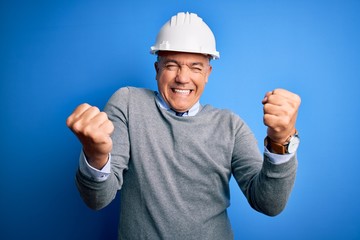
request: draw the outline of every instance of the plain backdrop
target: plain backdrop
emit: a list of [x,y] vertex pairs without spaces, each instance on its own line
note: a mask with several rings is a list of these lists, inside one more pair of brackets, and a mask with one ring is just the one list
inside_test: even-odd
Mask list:
[[266,92],[278,88],[285,88],[303,97],[297,125],[302,141],[298,151],[299,167],[295,186],[285,210],[278,217],[268,217],[253,211],[232,179],[231,184],[231,205],[229,213],[236,239],[360,239],[360,181],[359,139],[360,41],[360,1],[334,0],[320,1],[260,0],[218,1],[212,0],[96,1],[92,0],[82,1],[35,1],[3,0],[0,4],[0,144],[0,239],[116,239],[120,201],[118,197],[106,208],[98,212],[88,209],[80,198],[74,183],[81,145],[65,124],[65,120],[78,104],[85,102],[103,108],[109,97],[121,86],[135,86],[156,89],[154,65],[155,57],[148,53],[161,26],[173,15],[181,11],[196,12],[213,29],[221,59],[212,62],[213,70],[201,101],[216,107],[230,109],[241,116],[252,127],[262,151],[266,129],[262,122],[262,99]]

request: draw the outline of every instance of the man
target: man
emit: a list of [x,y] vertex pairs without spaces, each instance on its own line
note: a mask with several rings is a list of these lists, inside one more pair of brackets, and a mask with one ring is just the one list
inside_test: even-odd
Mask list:
[[299,96],[283,89],[277,89],[267,93],[262,101],[264,106],[264,124],[268,127],[264,155],[259,152],[256,141],[251,131],[241,118],[232,112],[218,109],[208,105],[201,105],[199,101],[212,69],[209,59],[216,59],[220,57],[215,47],[215,39],[209,27],[195,14],[179,13],[163,26],[151,51],[159,56],[155,64],[158,92],[131,87],[119,89],[110,99],[102,113],[98,108],[85,104],[78,106],[67,120],[67,124],[82,143],[83,149],[80,159],[80,166],[76,176],[77,186],[85,202],[93,209],[101,209],[113,200],[117,192],[121,188],[121,209],[118,239],[234,239],[227,213],[230,200],[229,185],[230,177],[234,176],[239,186],[253,208],[258,211],[271,216],[279,214],[284,208],[293,186],[297,167],[296,152],[299,140],[295,126],[300,100]]

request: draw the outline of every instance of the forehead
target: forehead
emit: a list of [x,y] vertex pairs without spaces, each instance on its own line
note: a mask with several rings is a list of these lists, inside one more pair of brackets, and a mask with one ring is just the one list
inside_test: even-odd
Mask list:
[[171,60],[174,61],[181,63],[209,63],[209,58],[206,56],[202,54],[195,53],[177,52],[165,51],[161,51],[163,52],[159,52],[158,55],[160,58],[161,59],[167,61]]

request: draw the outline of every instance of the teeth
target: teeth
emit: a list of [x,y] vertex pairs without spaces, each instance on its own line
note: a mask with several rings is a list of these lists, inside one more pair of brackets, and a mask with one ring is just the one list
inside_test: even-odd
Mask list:
[[184,94],[189,94],[190,92],[190,90],[183,90],[179,89],[175,89],[173,90],[177,93]]

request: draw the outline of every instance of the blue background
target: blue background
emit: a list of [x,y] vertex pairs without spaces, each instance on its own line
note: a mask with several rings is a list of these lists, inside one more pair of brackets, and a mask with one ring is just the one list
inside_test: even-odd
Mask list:
[[217,107],[231,109],[247,121],[257,137],[261,149],[266,130],[262,123],[262,99],[266,91],[281,87],[297,93],[303,98],[297,125],[303,139],[298,153],[299,167],[294,190],[284,212],[274,218],[261,215],[250,208],[235,184],[231,181],[232,199],[229,211],[236,239],[360,239],[360,186],[358,146],[360,129],[358,125],[360,78],[360,1],[247,1],[226,1],[200,0],[184,1],[166,0],[144,1],[4,1],[0,2],[0,88],[1,130],[0,205],[0,239],[115,239],[117,229],[119,202],[118,198],[104,210],[97,212],[88,209],[81,200],[74,184],[74,178],[81,146],[65,124],[66,118],[78,104],[85,102],[102,107],[114,91],[120,87],[128,85],[157,89],[153,65],[156,58],[148,53],[160,27],[173,15],[180,11],[197,12],[213,30],[221,56],[220,60],[212,62],[213,69],[201,103],[209,103]]

